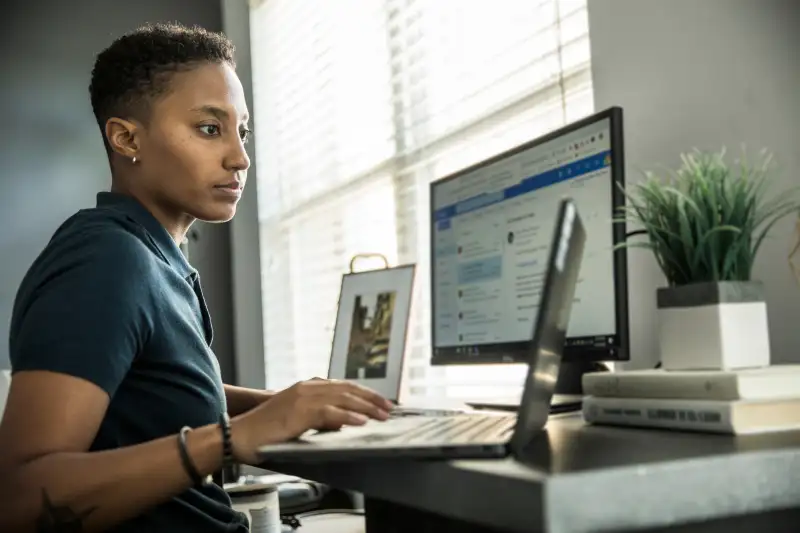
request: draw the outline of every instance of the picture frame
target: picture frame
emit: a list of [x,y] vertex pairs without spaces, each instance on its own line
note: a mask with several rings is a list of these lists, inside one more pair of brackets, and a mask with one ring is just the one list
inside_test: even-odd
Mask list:
[[328,378],[351,381],[364,385],[393,401],[397,401],[400,389],[416,265],[408,264],[400,266],[343,274],[333,339]]

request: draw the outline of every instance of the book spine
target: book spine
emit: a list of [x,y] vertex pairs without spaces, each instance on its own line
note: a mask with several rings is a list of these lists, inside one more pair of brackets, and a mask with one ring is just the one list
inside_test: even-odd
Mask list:
[[733,434],[735,431],[732,423],[730,406],[724,402],[714,402],[646,399],[638,398],[615,398],[585,397],[583,403],[583,417],[587,423],[674,429]]
[[741,399],[736,381],[726,377],[715,378],[705,377],[696,377],[640,376],[614,375],[614,373],[597,374],[584,376],[583,393],[588,396],[606,397],[667,399],[682,399],[728,401]]

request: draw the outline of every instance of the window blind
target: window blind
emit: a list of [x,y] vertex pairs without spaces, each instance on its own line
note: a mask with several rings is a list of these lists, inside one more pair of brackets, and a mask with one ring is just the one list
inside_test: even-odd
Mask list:
[[429,183],[592,112],[593,106],[586,0],[336,0],[265,0],[250,2],[256,152],[262,263],[266,381],[269,388],[282,388],[298,380],[327,374],[340,281],[353,254],[382,253],[394,264],[418,264],[403,383],[403,395],[472,398],[517,395],[524,379],[522,366],[436,367],[430,366],[429,251]]

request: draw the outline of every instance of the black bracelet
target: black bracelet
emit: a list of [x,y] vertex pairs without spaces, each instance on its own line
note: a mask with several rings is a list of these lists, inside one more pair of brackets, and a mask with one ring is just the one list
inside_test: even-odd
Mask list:
[[222,432],[223,442],[223,468],[229,467],[235,464],[233,452],[230,417],[226,411],[221,414],[219,424]]
[[186,426],[181,429],[178,437],[179,451],[183,467],[191,479],[195,486],[201,486],[207,484],[208,480],[208,476],[204,479],[200,474],[191,459],[187,450],[186,435],[191,431],[190,427]]

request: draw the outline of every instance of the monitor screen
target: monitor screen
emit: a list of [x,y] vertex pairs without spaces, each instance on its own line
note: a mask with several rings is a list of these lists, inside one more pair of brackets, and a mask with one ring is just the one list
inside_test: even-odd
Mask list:
[[612,108],[570,125],[482,163],[431,184],[431,276],[433,364],[520,362],[527,359],[554,225],[560,198],[571,196],[582,215],[587,232],[586,249],[573,306],[564,353],[565,360],[627,360],[627,282],[624,250],[614,250],[614,245],[624,239],[624,225],[611,223],[623,201],[618,184],[623,186],[622,117],[620,108]]

